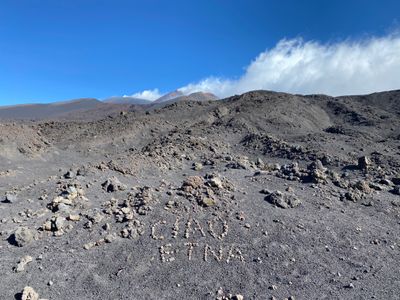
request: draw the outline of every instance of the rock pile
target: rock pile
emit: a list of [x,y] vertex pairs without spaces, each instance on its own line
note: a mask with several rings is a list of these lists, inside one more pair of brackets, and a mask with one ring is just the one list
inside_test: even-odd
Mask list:
[[84,195],[84,191],[79,184],[69,184],[64,187],[62,192],[48,204],[48,208],[54,212],[64,212],[68,213],[72,209],[77,207],[84,208],[85,204],[88,200]]
[[316,152],[310,151],[305,149],[299,145],[292,145],[280,139],[271,136],[267,134],[257,134],[251,133],[246,136],[241,142],[244,146],[253,148],[253,149],[261,151],[265,155],[267,154],[282,158],[293,160],[306,160],[313,159],[317,156]]
[[184,192],[184,196],[190,200],[193,199],[200,205],[204,207],[208,207],[215,206],[219,203],[218,198],[223,197],[223,192],[228,191],[233,191],[234,189],[233,185],[225,179],[221,179],[217,174],[207,174],[203,177],[199,176],[190,176],[186,178],[181,187],[181,191]]
[[355,202],[357,202],[361,200],[366,198],[367,195],[372,193],[372,190],[367,182],[363,180],[359,180],[357,181],[349,184],[348,188],[349,190],[345,193],[344,197],[348,200]]
[[60,236],[64,234],[66,232],[70,231],[73,227],[71,224],[65,225],[66,218],[58,215],[54,215],[56,216],[53,216],[49,219],[42,225],[40,229],[46,232],[51,232],[55,236]]
[[130,204],[136,211],[139,215],[145,215],[153,209],[151,205],[157,201],[157,200],[155,196],[153,195],[151,187],[145,186],[138,189],[140,190],[132,197],[132,194],[130,197]]

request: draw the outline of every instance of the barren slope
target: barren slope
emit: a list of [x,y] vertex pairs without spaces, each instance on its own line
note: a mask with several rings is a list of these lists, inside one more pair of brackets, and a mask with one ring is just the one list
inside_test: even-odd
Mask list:
[[265,91],[255,91],[219,101],[181,101],[147,111],[130,110],[97,120],[89,117],[80,120],[3,124],[0,128],[0,191],[4,201],[0,202],[1,262],[0,295],[5,299],[18,298],[24,286],[31,286],[45,299],[290,299],[397,299],[400,286],[399,278],[400,152],[399,93],[395,91],[370,95],[333,98],[322,95],[301,96]]

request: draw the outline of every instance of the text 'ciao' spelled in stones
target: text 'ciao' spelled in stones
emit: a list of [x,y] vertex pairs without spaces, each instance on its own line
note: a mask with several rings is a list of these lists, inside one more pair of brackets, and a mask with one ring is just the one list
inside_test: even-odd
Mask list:
[[[162,242],[158,249],[161,262],[171,262],[178,260],[185,259],[189,261],[197,260],[202,260],[206,262],[216,261],[229,263],[233,261],[246,262],[240,245],[229,243],[224,241],[228,234],[229,228],[227,221],[220,218],[217,218],[203,222],[191,217],[184,219],[177,216],[174,222],[168,222],[164,220],[158,221],[151,226],[151,237],[155,240]],[[176,242],[174,241],[185,240],[182,242]]]

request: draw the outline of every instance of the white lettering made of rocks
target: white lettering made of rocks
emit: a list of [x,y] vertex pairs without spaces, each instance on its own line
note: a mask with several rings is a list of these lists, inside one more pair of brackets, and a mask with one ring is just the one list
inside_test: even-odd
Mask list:
[[162,243],[158,248],[159,257],[162,262],[169,263],[181,260],[227,263],[235,261],[245,263],[242,245],[224,242],[227,236],[229,231],[228,221],[221,218],[216,218],[201,221],[189,215],[187,218],[177,217],[172,223],[165,220],[160,220],[151,225],[151,238]]

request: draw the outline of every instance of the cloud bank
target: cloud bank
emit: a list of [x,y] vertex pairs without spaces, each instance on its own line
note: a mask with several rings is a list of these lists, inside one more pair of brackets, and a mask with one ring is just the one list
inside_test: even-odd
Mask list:
[[157,99],[161,97],[162,95],[157,88],[152,90],[145,90],[141,92],[139,92],[129,96],[125,95],[123,96],[126,97],[132,97],[141,99],[150,100],[152,101]]
[[252,90],[262,89],[295,93],[308,94],[321,93],[335,96],[337,95],[362,94],[385,90],[400,89],[400,34],[392,34],[384,37],[373,37],[356,41],[347,40],[335,43],[323,44],[316,41],[305,41],[300,38],[296,39],[282,40],[273,48],[259,54],[247,67],[243,75],[237,79],[228,79],[212,77],[206,78],[198,82],[192,83],[178,89],[186,94],[199,91],[210,92],[220,97],[225,97],[246,92]]

